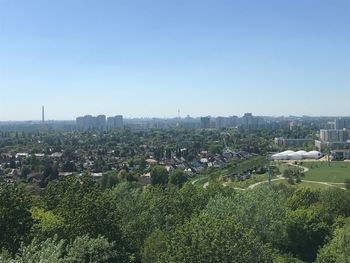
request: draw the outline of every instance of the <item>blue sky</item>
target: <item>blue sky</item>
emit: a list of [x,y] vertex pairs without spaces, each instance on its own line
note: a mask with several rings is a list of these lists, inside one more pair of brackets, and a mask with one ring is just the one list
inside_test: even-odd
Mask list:
[[245,112],[252,112],[256,115],[350,115],[350,0],[29,0],[0,0],[0,120],[17,120],[40,119],[41,105],[45,105],[47,119],[73,119],[79,115],[90,114],[123,115],[127,117],[175,117],[179,108],[182,116],[196,116],[209,115],[216,116],[241,115]]

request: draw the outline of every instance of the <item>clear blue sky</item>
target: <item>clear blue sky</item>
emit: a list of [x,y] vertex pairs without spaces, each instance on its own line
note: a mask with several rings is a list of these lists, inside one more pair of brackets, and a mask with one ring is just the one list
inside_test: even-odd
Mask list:
[[22,0],[0,0],[0,120],[17,120],[40,119],[41,105],[45,105],[47,119],[73,119],[79,115],[90,114],[123,115],[127,117],[144,116],[169,117],[176,116],[179,107],[182,116],[221,115],[240,115],[247,111],[257,115],[350,115],[350,0],[344,0]]

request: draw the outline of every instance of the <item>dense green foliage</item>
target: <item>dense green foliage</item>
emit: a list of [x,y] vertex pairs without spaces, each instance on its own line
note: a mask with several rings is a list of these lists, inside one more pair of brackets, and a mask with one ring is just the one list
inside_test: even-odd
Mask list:
[[12,253],[16,252],[20,246],[21,242],[26,240],[32,225],[32,221],[31,215],[29,211],[30,205],[31,207],[29,196],[27,195],[22,187],[15,185],[0,185],[0,249],[5,249]]
[[345,262],[349,262],[350,258],[350,222],[349,218],[341,222],[334,232],[331,240],[321,249],[317,258],[317,263],[330,263]]
[[[188,183],[149,186],[142,190],[134,183],[127,182],[119,183],[114,187],[102,187],[87,176],[80,177],[67,177],[57,182],[50,182],[42,196],[30,195],[22,188],[17,185],[0,185],[0,215],[2,262],[163,262],[315,262],[340,262],[349,255],[349,236],[350,192],[339,189],[315,190],[304,188],[294,188],[281,185],[271,187],[262,186],[250,191],[237,191],[214,183],[205,189]],[[182,176],[178,173],[175,178]]]

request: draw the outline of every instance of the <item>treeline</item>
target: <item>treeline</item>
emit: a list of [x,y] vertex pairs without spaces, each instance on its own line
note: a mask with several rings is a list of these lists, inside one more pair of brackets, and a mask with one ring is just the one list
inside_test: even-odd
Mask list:
[[235,191],[227,187],[211,184],[206,190],[186,182],[181,188],[171,184],[160,186],[150,186],[142,190],[133,183],[127,182],[121,183],[111,188],[102,188],[88,177],[69,177],[57,182],[50,182],[42,195],[31,195],[20,185],[0,185],[0,262],[140,262],[144,263],[177,262],[248,262],[347,262],[350,258],[350,192],[335,188],[324,190],[314,190],[306,188],[295,188],[282,185],[270,187],[262,186],[251,191]]

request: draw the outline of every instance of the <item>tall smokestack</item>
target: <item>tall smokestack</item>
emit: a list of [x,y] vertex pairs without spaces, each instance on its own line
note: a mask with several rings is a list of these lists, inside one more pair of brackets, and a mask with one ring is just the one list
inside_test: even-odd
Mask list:
[[44,106],[42,106],[42,123],[46,122],[45,121],[45,115]]

